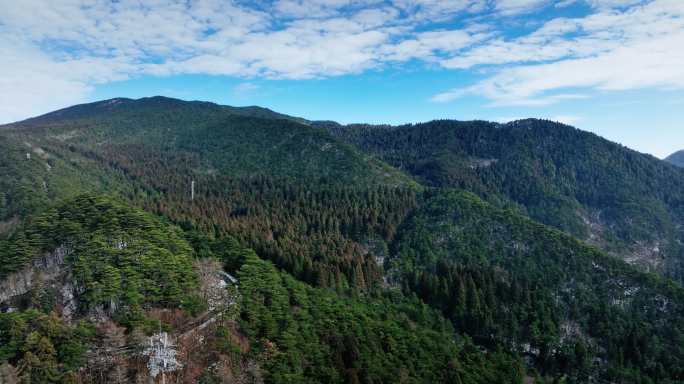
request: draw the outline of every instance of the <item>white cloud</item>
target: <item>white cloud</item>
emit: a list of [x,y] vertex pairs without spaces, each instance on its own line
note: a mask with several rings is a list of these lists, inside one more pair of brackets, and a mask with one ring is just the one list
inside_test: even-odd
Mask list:
[[589,5],[594,8],[604,9],[611,8],[623,8],[631,6],[637,4],[648,2],[648,0],[562,0],[555,3],[554,6],[558,8],[562,8],[578,3],[585,3]]
[[510,15],[529,12],[536,9],[548,4],[550,2],[547,0],[498,0],[496,3],[495,8],[497,11],[505,15]]
[[392,2],[394,6],[400,9],[409,15],[412,20],[425,20],[438,21],[456,13],[463,12],[478,12],[487,8],[487,0],[397,0]]
[[[241,6],[230,1],[209,0],[193,2],[178,0],[138,2],[134,0],[108,1],[69,1],[27,0],[18,2],[6,2],[0,15],[0,48],[3,54],[0,69],[5,75],[0,82],[0,94],[5,95],[0,111],[0,121],[7,122],[84,99],[95,84],[149,74],[160,76],[187,73],[300,79],[360,72],[377,65],[379,47],[386,43],[391,33],[388,23],[400,12],[392,7],[360,9],[361,2],[326,0],[277,2],[273,9],[281,14],[275,18],[268,12]],[[344,16],[336,13],[337,7],[351,7],[352,13]],[[298,6],[307,13],[298,19]]]
[[335,15],[339,7],[349,4],[349,1],[345,0],[315,0],[311,1],[297,0],[278,0],[275,4],[275,10],[284,15],[292,17],[327,17]]
[[574,4],[580,1],[581,0],[561,0],[557,2],[553,5],[557,8],[563,8]]
[[[506,65],[493,75],[469,87],[446,91],[434,96],[432,101],[445,102],[467,95],[479,95],[490,99],[494,105],[546,105],[563,100],[584,97],[582,89],[594,89],[606,91],[645,88],[684,89],[684,51],[678,47],[684,47],[684,8],[679,0],[661,0],[624,11],[605,10],[581,19],[559,19],[551,21],[532,34],[510,41],[495,39],[484,45],[472,49],[459,56],[441,62],[446,68],[469,68],[476,65]],[[570,38],[567,33],[575,33]]]
[[0,41],[0,57],[2,57],[0,68],[3,74],[0,78],[0,121],[9,122],[28,117],[42,111],[48,111],[81,101],[91,92],[93,84],[126,78],[124,74],[132,70],[129,65],[116,59],[102,60],[95,58],[86,58],[56,61],[35,47],[11,36]]
[[489,34],[485,32],[471,32],[464,30],[452,30],[448,31],[431,31],[418,33],[396,44],[388,45],[384,46],[381,51],[384,59],[398,61],[405,61],[414,58],[420,59],[426,61],[432,61],[439,60],[437,54],[450,53],[457,52],[463,48],[468,47],[476,43],[485,39]]
[[575,88],[628,89],[639,87],[682,87],[682,37],[684,10],[680,0],[584,0],[596,10],[590,16],[575,19],[555,18],[531,33],[510,40],[501,29],[508,21],[517,22],[517,15],[552,6],[551,0],[272,0],[247,2],[242,0],[122,0],[115,2],[104,0],[25,0],[4,3],[0,18],[0,71],[0,121],[6,122],[84,100],[96,85],[145,75],[206,74],[242,77],[247,85],[252,77],[304,79],[359,73],[386,65],[414,60],[448,69],[478,71],[485,67],[490,75],[472,86],[435,95],[434,101],[447,101],[464,95],[477,94],[492,100],[492,104],[539,105],[586,96],[586,92]]
[[644,0],[586,0],[590,5],[596,8],[622,8],[631,6],[637,4],[648,2]]

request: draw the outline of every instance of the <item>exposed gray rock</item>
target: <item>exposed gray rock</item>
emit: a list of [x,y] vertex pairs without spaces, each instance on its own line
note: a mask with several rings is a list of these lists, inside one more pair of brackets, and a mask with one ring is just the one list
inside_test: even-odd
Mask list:
[[29,292],[34,285],[39,282],[50,282],[55,280],[64,272],[62,268],[66,257],[72,252],[67,246],[62,245],[53,252],[34,258],[31,263],[19,271],[11,274],[4,279],[0,284],[0,303],[4,303],[15,297]]

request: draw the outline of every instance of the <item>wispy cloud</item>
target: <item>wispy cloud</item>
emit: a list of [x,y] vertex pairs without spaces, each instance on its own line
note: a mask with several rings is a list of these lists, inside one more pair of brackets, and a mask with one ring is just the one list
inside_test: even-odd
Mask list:
[[235,97],[242,98],[247,97],[252,95],[260,89],[260,85],[250,82],[242,82],[233,87],[232,92]]
[[[550,21],[533,33],[512,40],[494,39],[467,51],[461,55],[441,62],[448,68],[470,68],[476,66],[496,65],[494,74],[468,87],[449,90],[436,95],[431,99],[436,102],[447,102],[466,95],[481,95],[496,105],[546,105],[563,100],[585,97],[585,90],[600,90],[609,91],[647,88],[684,89],[684,50],[676,47],[684,47],[684,8],[679,0],[662,0],[623,10],[607,9],[580,19],[557,19]],[[618,2],[601,2],[596,6],[607,7]]]
[[98,84],[150,75],[203,74],[242,77],[247,85],[253,78],[276,79],[308,79],[361,73],[394,64],[418,61],[429,67],[441,67],[448,70],[479,71],[486,67],[485,79],[462,89],[446,90],[432,99],[441,103],[465,95],[481,95],[493,105],[542,105],[587,95],[577,88],[628,89],[639,87],[682,87],[684,11],[680,0],[577,0],[593,6],[592,14],[579,19],[554,18],[532,32],[510,39],[503,29],[506,24],[540,9],[556,9],[552,0],[275,0],[264,1],[212,0],[197,1],[175,0],[137,1],[75,0],[69,1],[25,0],[4,3],[0,18],[0,121],[6,122],[83,100]]
[[504,14],[509,15],[529,12],[550,3],[546,0],[501,0],[496,3],[496,10]]

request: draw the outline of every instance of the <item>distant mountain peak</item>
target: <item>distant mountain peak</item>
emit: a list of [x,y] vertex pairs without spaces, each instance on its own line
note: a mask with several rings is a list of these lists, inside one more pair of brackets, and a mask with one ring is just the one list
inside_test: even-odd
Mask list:
[[180,99],[157,95],[157,96],[144,97],[136,99],[119,97],[71,106],[18,122],[24,124],[51,123],[99,116],[126,107],[133,111],[160,108],[192,108],[225,112],[226,114],[269,119],[281,119],[293,121],[302,124],[309,125],[309,120],[276,112],[268,108],[256,106],[249,106],[239,107],[223,105],[205,101],[188,101]]
[[682,167],[684,167],[684,150],[680,150],[672,154],[666,158],[664,160],[672,164]]

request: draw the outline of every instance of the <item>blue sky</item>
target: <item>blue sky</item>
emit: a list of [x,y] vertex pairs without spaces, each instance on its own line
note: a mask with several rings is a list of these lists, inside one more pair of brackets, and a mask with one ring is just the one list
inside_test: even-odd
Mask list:
[[684,148],[684,72],[684,0],[346,0],[170,1],[27,0],[2,4],[0,22],[0,122],[14,121],[73,104],[115,97],[139,97],[159,95],[237,105],[259,105],[310,119],[397,124],[443,118],[507,121],[530,116],[562,121],[659,157]]

